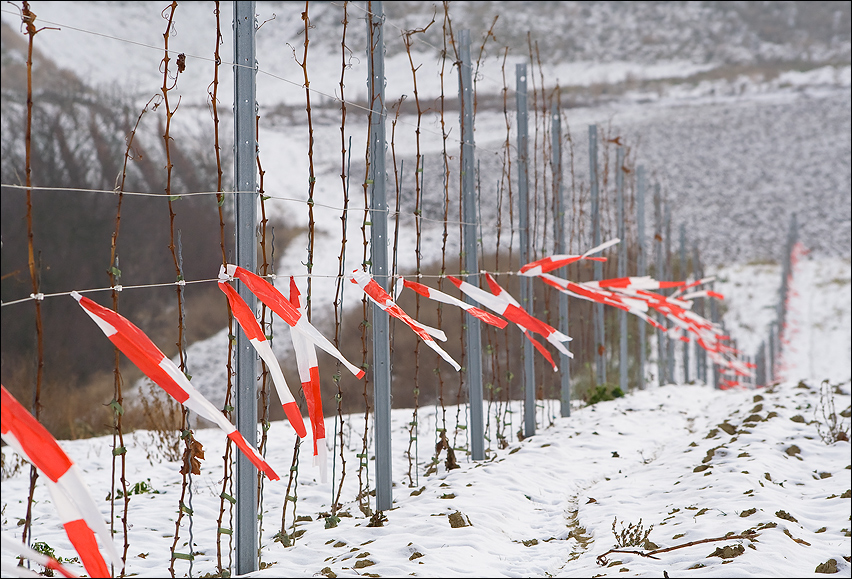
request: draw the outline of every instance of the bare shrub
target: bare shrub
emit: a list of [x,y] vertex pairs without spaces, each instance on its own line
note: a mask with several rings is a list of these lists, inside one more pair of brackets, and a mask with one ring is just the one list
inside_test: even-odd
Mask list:
[[162,393],[159,387],[151,382],[147,382],[147,392],[140,392],[139,401],[146,421],[145,426],[146,432],[137,434],[138,436],[145,435],[149,436],[149,442],[141,444],[146,450],[146,457],[152,465],[164,461],[177,461],[181,459],[183,454],[180,448],[181,436],[181,412],[180,405]]
[[615,517],[612,524],[612,532],[615,537],[617,548],[632,547],[637,547],[644,548],[648,540],[648,538],[654,526],[651,524],[647,530],[643,530],[642,518],[636,525],[629,523],[625,529],[623,521],[621,524],[621,532],[616,532],[617,517]]
[[848,419],[850,413],[848,408],[839,414],[835,409],[835,394],[839,391],[841,384],[831,385],[828,380],[823,380],[820,386],[820,397],[818,405],[814,408],[814,417],[818,434],[824,443],[829,445],[839,441],[848,441],[850,426]]

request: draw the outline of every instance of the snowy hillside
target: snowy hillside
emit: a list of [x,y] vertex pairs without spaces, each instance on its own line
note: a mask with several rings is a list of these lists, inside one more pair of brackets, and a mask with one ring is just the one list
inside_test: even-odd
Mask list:
[[[588,126],[595,123],[606,138],[619,137],[628,148],[628,163],[646,166],[650,187],[646,203],[647,245],[653,234],[652,187],[657,183],[671,208],[673,232],[685,224],[689,244],[695,243],[708,272],[749,263],[780,263],[789,215],[796,212],[804,245],[813,255],[849,258],[852,245],[852,114],[849,13],[848,3],[769,4],[757,14],[747,5],[701,4],[542,3],[536,11],[525,10],[526,3],[451,2],[449,8],[455,32],[470,26],[475,58],[496,14],[500,16],[484,46],[477,81],[476,134],[484,253],[495,252],[499,216],[503,252],[511,239],[517,251],[517,222],[510,222],[507,194],[497,199],[505,139],[515,143],[514,113],[515,63],[529,63],[533,88],[561,86],[564,118],[574,149],[565,153],[570,252],[589,248]],[[305,51],[301,2],[258,2],[258,65],[259,141],[269,219],[295,239],[275,253],[276,274],[304,276],[307,259],[307,229],[308,135],[302,70],[297,63]],[[436,9],[435,22],[425,33],[414,35],[413,56],[424,113],[420,146],[423,155],[422,252],[424,265],[440,261],[443,230],[443,142],[439,112],[442,10],[427,3],[386,3],[387,87],[389,104],[407,94],[395,127],[393,149],[402,170],[397,271],[411,273],[415,264],[414,207],[415,118],[411,72],[400,31],[428,25]],[[62,29],[41,31],[34,42],[38,53],[78,75],[87,86],[128,96],[138,109],[162,86],[163,4],[152,2],[51,2],[32,5],[42,25]],[[343,7],[338,3],[311,3],[307,67],[312,89],[316,234],[311,298],[318,326],[329,329],[337,276],[342,198],[339,88]],[[208,88],[212,79],[216,21],[210,4],[182,3],[175,11],[175,34],[169,38],[170,49],[188,55],[174,92],[182,103],[171,128],[175,143],[205,144],[212,133]],[[362,106],[366,93],[364,4],[350,3],[345,58],[346,144],[351,137],[350,202],[346,264],[353,268],[363,260],[361,243],[363,159],[366,124]],[[444,77],[450,198],[447,252],[452,264],[459,251],[456,200],[458,177],[457,74],[449,58]],[[223,365],[227,343],[227,329],[191,346],[188,358],[195,385],[216,400],[222,399]],[[222,149],[231,149],[232,79],[226,63],[221,69],[220,102]],[[5,59],[23,60],[16,11],[8,5],[2,11]],[[534,179],[535,204],[540,206],[535,251],[551,242],[544,225],[545,187]],[[221,3],[222,61],[232,59],[231,3]],[[147,115],[137,139],[161,146],[161,116]],[[360,290],[344,283],[344,306],[360,304]],[[102,262],[79,267],[100,274],[85,285],[103,286]],[[46,293],[75,290],[60,279],[43,288]],[[506,133],[502,96],[505,74],[510,135]],[[123,284],[142,283],[129,262]],[[614,212],[611,174],[603,206]],[[615,154],[611,145],[600,153],[602,166]],[[104,31],[93,24],[91,13],[111,25]],[[538,42],[542,68],[529,54]],[[605,222],[605,236],[615,233],[612,220]],[[628,178],[628,195],[635,195],[635,180]],[[288,354],[289,342],[281,339],[282,355]],[[544,115],[535,126],[544,136]],[[95,260],[89,253],[75,252],[83,260]],[[189,325],[199,318],[190,306]],[[213,278],[213,268],[196,277]],[[210,146],[206,166],[214,165]],[[18,49],[8,39],[18,34]]]
[[[629,146],[629,162],[643,165],[671,204],[674,228],[685,222],[706,263],[719,265],[758,260],[779,260],[783,231],[775,225],[798,211],[803,242],[812,252],[848,257],[852,240],[848,191],[852,188],[850,94],[848,4],[822,3],[811,12],[798,5],[773,6],[758,16],[742,6],[642,4],[542,3],[542,10],[527,14],[522,3],[453,3],[449,5],[455,28],[470,26],[474,58],[495,14],[500,16],[483,53],[477,84],[476,140],[482,176],[502,172],[501,147],[507,136],[502,108],[504,46],[509,115],[514,143],[514,63],[530,62],[530,42],[540,42],[541,72],[533,59],[531,91],[541,78],[549,91],[559,83],[574,147],[574,169],[577,187],[588,186],[587,126],[594,123]],[[261,118],[260,148],[271,217],[294,229],[307,226],[307,208],[296,200],[306,199],[308,141],[302,71],[296,62],[303,56],[302,2],[258,2],[258,96]],[[161,87],[162,36],[165,24],[159,3],[55,3],[34,6],[45,25],[66,27],[37,35],[36,49],[93,85],[134,94],[140,108]],[[312,24],[307,65],[312,90],[317,202],[336,208],[342,207],[339,106],[341,6],[335,3],[310,4]],[[409,171],[403,175],[399,260],[401,272],[413,267],[413,192],[414,118],[411,69],[400,35],[401,30],[429,24],[433,10],[426,3],[387,3],[387,103],[407,94],[396,128],[395,149],[399,161],[406,160]],[[212,79],[215,20],[209,5],[189,2],[178,6],[170,49],[187,54],[187,67],[175,88],[183,103],[172,133],[177,142],[211,130],[207,89]],[[442,212],[441,133],[438,110],[442,10],[437,7],[436,21],[424,35],[414,35],[413,54],[424,113],[421,148],[425,158],[424,217],[440,220]],[[366,98],[363,7],[350,2],[346,60],[347,138],[352,137],[352,184],[361,179],[366,123],[359,105]],[[317,207],[317,275],[336,275],[340,210]],[[494,250],[497,205],[494,179],[481,178],[484,250]],[[293,243],[276,265],[280,273],[304,274],[305,243]],[[440,224],[424,219],[424,262],[436,261]],[[221,71],[220,108],[224,123],[229,123],[233,81],[226,65]],[[226,64],[231,58],[230,3],[221,4],[224,38],[220,54]],[[445,114],[449,135],[448,152],[455,156],[458,130],[455,108]],[[316,280],[313,303],[329,304],[335,284]],[[457,93],[457,77],[449,62],[443,83],[450,107]],[[108,34],[91,25],[90,11],[111,22]],[[351,217],[349,240],[360,238],[360,216]],[[4,7],[1,20],[16,30],[14,11]],[[458,252],[456,228],[450,227],[449,253]],[[353,241],[349,263],[360,262],[360,247]],[[224,124],[223,149],[230,148],[231,133]],[[452,199],[458,168],[450,162]],[[357,186],[350,207],[363,206]],[[567,37],[564,49],[548,45]],[[573,232],[577,249],[588,245]],[[653,35],[639,34],[656,22]],[[647,203],[647,223],[652,220],[651,203]]]

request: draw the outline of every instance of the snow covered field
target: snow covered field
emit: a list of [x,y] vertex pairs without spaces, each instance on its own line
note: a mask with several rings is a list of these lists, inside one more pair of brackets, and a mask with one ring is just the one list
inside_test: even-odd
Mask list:
[[[540,410],[537,435],[503,449],[490,447],[487,460],[475,464],[459,453],[460,468],[447,472],[442,458],[436,473],[424,474],[433,454],[436,408],[420,408],[417,468],[409,479],[407,450],[412,409],[393,409],[394,504],[383,527],[370,527],[355,498],[358,491],[357,466],[364,415],[345,417],[347,471],[340,522],[336,528],[324,528],[333,485],[320,483],[318,469],[310,464],[308,440],[301,451],[296,503],[297,531],[304,531],[289,549],[272,539],[279,530],[287,480],[263,483],[262,560],[267,567],[251,576],[440,576],[661,576],[729,577],[814,576],[817,566],[833,559],[841,576],[850,576],[852,477],[849,441],[824,444],[819,434],[821,380],[828,380],[838,413],[850,407],[850,261],[806,258],[795,268],[790,315],[791,341],[783,353],[784,381],[767,389],[718,391],[702,384],[656,386],[589,407],[575,406],[570,418],[558,417],[558,403],[545,402]],[[179,462],[162,462],[148,432],[140,431],[128,437],[128,483],[146,482],[154,492],[133,495],[129,506],[130,540],[127,573],[144,577],[166,576],[180,490]],[[195,432],[207,455],[192,487],[193,577],[216,571],[215,543],[224,441],[218,429]],[[105,517],[109,517],[111,437],[60,442],[82,469]],[[43,485],[37,485],[32,540],[48,542],[62,558],[74,556]],[[3,480],[2,529],[19,537],[26,506],[28,468]],[[612,532],[640,524],[649,541],[660,549],[752,531],[754,536],[700,543],[647,557],[634,553],[605,553],[618,545]],[[726,323],[733,336],[744,341],[760,320],[749,316],[760,303],[744,291],[730,293]],[[295,435],[287,422],[272,423],[267,460],[282,473],[290,463]],[[727,286],[746,288],[759,266],[732,268],[724,273]],[[189,531],[185,517],[178,551],[188,552]],[[522,407],[516,403],[510,432],[521,425]],[[186,577],[190,563],[178,559],[175,573]],[[451,435],[455,424],[456,408],[446,410]],[[293,511],[287,510],[288,533],[293,533]],[[644,543],[623,550],[654,549]],[[450,523],[461,519],[467,526],[455,528]],[[459,431],[458,445],[464,445],[465,431]],[[335,475],[339,482],[340,464],[336,458]]]

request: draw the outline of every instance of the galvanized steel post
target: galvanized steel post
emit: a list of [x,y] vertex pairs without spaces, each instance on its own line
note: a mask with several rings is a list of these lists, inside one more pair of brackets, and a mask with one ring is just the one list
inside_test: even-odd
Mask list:
[[761,342],[755,357],[756,361],[756,371],[755,386],[764,386],[767,384],[766,375],[765,343],[766,342]]
[[[619,146],[616,150],[616,179],[618,214],[618,236],[620,240],[617,273],[617,277],[627,277],[627,243],[625,233],[624,169],[624,148]],[[622,310],[619,314],[620,330],[620,348],[619,355],[620,377],[620,388],[625,394],[628,390],[628,337],[627,312]]]
[[[597,125],[589,125],[589,132],[590,191],[591,195],[593,234],[593,248],[601,244],[600,218],[600,205],[598,185],[597,162]],[[598,385],[606,385],[606,363],[604,313],[603,304],[595,303],[593,307],[596,372],[596,381]],[[602,279],[602,263],[595,261],[594,266],[594,278],[597,282]]]
[[[710,301],[711,321],[714,325],[720,323],[717,303],[715,298]],[[712,374],[712,383],[714,388],[718,389],[720,385],[718,368],[716,364],[712,362],[711,366]],[[715,282],[712,282],[710,287],[711,291],[715,289]]]
[[[663,241],[663,223],[660,190],[660,185],[655,183],[654,204],[655,228],[654,240],[655,260],[655,274],[658,280],[664,280]],[[657,329],[657,347],[658,385],[661,386],[666,383],[665,342],[665,337],[662,329]],[[659,319],[660,324],[664,326],[667,320],[660,314]]]
[[[370,165],[368,179],[370,186],[371,232],[371,251],[372,277],[384,290],[389,291],[388,264],[388,217],[386,195],[386,122],[383,26],[384,19],[382,1],[368,2],[367,26],[368,30],[368,84],[371,114],[369,150]],[[391,425],[391,379],[388,314],[374,304],[371,309],[372,313],[373,376],[374,390],[374,430],[376,461],[376,511],[382,511],[392,508]]]
[[[519,225],[519,257],[521,265],[529,263],[529,233],[528,200],[529,175],[528,142],[527,68],[526,64],[516,64],[516,89],[518,169],[518,203]],[[535,385],[533,363],[533,346],[529,340],[522,338],[523,342],[524,427],[524,434],[527,438],[535,433]],[[532,279],[525,276],[519,276],[521,306],[532,315]]]
[[[552,107],[552,123],[551,127],[552,143],[552,171],[556,193],[556,205],[554,219],[554,236],[557,246],[557,254],[565,254],[565,216],[562,181],[561,126],[560,110],[555,102]],[[571,392],[570,357],[560,352],[561,416],[566,417],[570,416],[571,410]],[[568,336],[568,295],[559,291],[558,301],[559,323],[559,330]],[[558,272],[563,278],[567,276],[567,266]]]
[[[637,208],[637,275],[641,277],[646,275],[645,230],[645,168],[641,164],[637,169],[637,198],[636,202]],[[638,380],[637,384],[640,390],[645,388],[646,331],[644,320],[638,320],[638,342],[639,346],[638,369]]]
[[[688,278],[688,266],[686,252],[685,229],[685,225],[681,223],[680,230],[680,249],[679,253],[680,261],[680,277],[686,282]],[[683,343],[683,375],[684,383],[689,383],[689,351],[692,342],[691,337],[691,333],[686,332],[686,337],[688,341]]]
[[[667,201],[665,205],[664,215],[665,241],[665,275],[664,279],[671,280],[673,273],[671,255],[671,213],[670,206]],[[666,373],[670,383],[675,382],[674,368],[675,370],[674,341],[668,334],[666,337],[666,355],[667,369]],[[675,327],[673,322],[669,321],[667,325],[670,331]],[[671,293],[664,290],[663,293]]]
[[776,357],[776,324],[771,322],[769,329],[768,342],[769,360],[767,372],[768,383],[772,383],[774,381],[776,373],[775,365]]
[[[256,210],[257,197],[256,91],[255,2],[234,1],[233,5],[234,13],[234,66],[235,186],[236,264],[254,273],[257,265]],[[258,522],[257,469],[243,453],[236,453],[236,574],[241,575],[258,570]],[[243,332],[237,330],[235,359],[236,405],[236,427],[250,445],[257,446],[257,375],[256,354],[249,340]],[[237,291],[254,313],[257,299],[243,283],[237,282]]]
[[[707,384],[707,359],[706,350],[700,347],[696,341],[696,365],[697,379]],[[704,275],[704,271],[699,258],[697,243],[693,242],[692,250],[693,256],[693,265],[694,277],[697,279],[703,279]],[[694,309],[699,316],[704,317],[705,313],[704,302],[704,298],[696,298]]]
[[[462,204],[464,263],[465,272],[472,276],[466,280],[478,286],[479,271],[477,247],[478,216],[476,202],[474,157],[475,153],[474,143],[473,94],[470,48],[470,30],[463,29],[460,36],[459,94],[461,107],[460,118],[462,143],[461,147],[462,181]],[[470,420],[469,424],[471,459],[476,460],[484,460],[483,395],[482,382],[481,330],[479,320],[472,316],[466,316],[465,336],[467,353],[466,362],[466,378],[468,389]],[[475,301],[465,295],[465,302],[475,305]]]

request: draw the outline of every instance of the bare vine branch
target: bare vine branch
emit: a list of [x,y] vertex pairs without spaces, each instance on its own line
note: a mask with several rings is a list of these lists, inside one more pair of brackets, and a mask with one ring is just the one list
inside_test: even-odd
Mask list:
[[670,547],[657,549],[649,551],[628,550],[620,549],[611,549],[596,558],[597,564],[602,566],[608,563],[606,556],[611,553],[626,553],[639,555],[647,558],[658,559],[655,555],[699,544],[712,542],[743,539],[753,541],[759,534],[755,531],[746,531],[738,535],[731,534],[719,537],[705,539],[693,541]]

